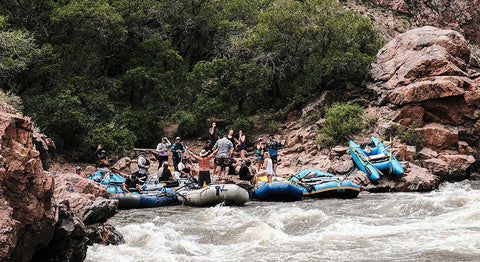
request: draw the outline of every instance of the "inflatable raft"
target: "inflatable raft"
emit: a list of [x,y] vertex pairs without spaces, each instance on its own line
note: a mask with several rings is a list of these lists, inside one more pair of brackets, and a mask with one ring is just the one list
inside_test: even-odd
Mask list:
[[361,170],[367,174],[371,181],[376,182],[384,173],[393,174],[398,177],[401,177],[404,173],[404,171],[398,160],[393,155],[390,149],[372,135],[370,142],[366,143],[361,146],[352,141],[349,142],[350,151],[353,159],[356,164]]
[[164,206],[176,203],[177,199],[176,193],[173,189],[169,188],[162,188],[162,190],[156,191],[152,191],[140,193],[119,193],[112,196],[111,195],[111,199],[117,199],[119,202],[118,208],[121,209],[151,208]]
[[92,175],[86,178],[89,179],[96,181],[94,182],[100,183],[106,186],[108,191],[111,195],[119,193],[123,193],[122,186],[126,179],[122,176],[122,175],[111,172],[108,168],[98,168],[96,172]]
[[250,192],[250,198],[254,200],[265,201],[296,201],[301,199],[303,194],[301,190],[296,186],[292,185],[288,180],[284,180],[280,178],[276,178],[270,183],[266,182],[266,177],[260,177],[260,184]]
[[249,195],[247,191],[241,187],[234,184],[220,184],[216,185],[210,185],[206,187],[199,189],[192,189],[188,187],[182,187],[176,190],[178,198],[181,202],[187,205],[194,206],[211,206],[223,203],[226,205],[242,205],[246,203],[249,199]]
[[338,178],[338,177],[332,174],[313,169],[304,170],[293,176],[290,179],[291,184],[296,185],[302,192],[304,196],[320,198],[353,198],[357,197],[360,191],[360,187],[356,184],[350,181]]

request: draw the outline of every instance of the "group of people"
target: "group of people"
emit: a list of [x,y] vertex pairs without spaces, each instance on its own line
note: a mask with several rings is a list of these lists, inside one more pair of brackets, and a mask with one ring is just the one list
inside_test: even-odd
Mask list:
[[[205,145],[199,154],[193,153],[189,148],[184,146],[180,137],[176,137],[175,142],[172,144],[167,137],[163,137],[161,141],[153,152],[159,163],[157,175],[160,181],[167,181],[176,178],[173,170],[178,172],[181,176],[187,177],[192,176],[198,176],[198,183],[200,187],[211,182],[211,175],[218,176],[219,180],[226,180],[229,175],[238,175],[240,180],[250,181],[257,186],[259,176],[267,176],[269,183],[276,174],[278,159],[278,148],[280,144],[273,135],[269,135],[268,141],[258,140],[255,150],[257,163],[256,168],[252,167],[252,161],[246,158],[246,135],[240,130],[238,133],[238,137],[234,137],[234,131],[230,130],[221,137],[215,122],[214,121],[208,131],[209,137]],[[148,176],[151,163],[146,156],[146,152],[141,152],[137,160],[138,171],[127,177],[126,188],[138,190],[138,185],[145,181]],[[105,150],[99,145],[96,153],[98,158],[97,167],[108,167]],[[192,158],[198,162],[198,174],[192,167]],[[233,158],[236,150],[239,154],[240,160]],[[169,157],[171,154],[173,167],[170,167]]]

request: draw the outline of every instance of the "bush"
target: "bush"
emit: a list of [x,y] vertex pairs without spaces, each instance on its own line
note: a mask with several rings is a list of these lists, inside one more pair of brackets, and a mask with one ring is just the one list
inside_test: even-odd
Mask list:
[[237,118],[233,120],[231,124],[227,126],[227,130],[233,129],[236,133],[237,132],[241,130],[242,130],[244,134],[249,133],[254,128],[254,124],[253,121],[243,117],[244,118]]
[[186,112],[182,112],[182,113],[178,115],[177,122],[179,125],[177,131],[177,135],[181,136],[183,140],[183,138],[192,138],[199,134],[203,131],[208,129],[205,126],[205,121],[201,117],[194,113]]
[[407,128],[404,126],[399,126],[397,129],[396,133],[398,138],[404,143],[408,145],[421,146],[419,147],[423,146],[424,140],[424,139],[421,134],[417,131],[417,127],[418,129],[419,127],[418,123],[412,122]]
[[116,122],[120,125],[134,132],[136,137],[135,144],[136,147],[140,147],[149,148],[156,147],[159,140],[163,135],[163,120],[161,119],[161,115],[157,114],[154,112],[146,110],[136,110],[125,108],[120,110],[120,112],[117,117]]
[[326,146],[333,146],[337,144],[345,144],[353,135],[357,135],[364,127],[364,124],[361,118],[364,112],[363,110],[359,105],[349,102],[347,103],[334,103],[331,107],[326,109],[325,120],[326,118],[326,123],[319,131],[320,136],[319,141],[322,144]]
[[6,93],[1,90],[0,91],[0,98],[2,98],[8,104],[9,104],[14,107],[14,108],[20,112],[23,110],[23,103],[20,97],[15,95],[11,90],[7,91]]
[[98,144],[102,144],[105,149],[113,154],[122,153],[124,150],[133,149],[136,138],[135,134],[131,131],[126,128],[112,122],[105,125],[100,125],[95,128],[89,132],[87,141],[90,146],[96,148]]

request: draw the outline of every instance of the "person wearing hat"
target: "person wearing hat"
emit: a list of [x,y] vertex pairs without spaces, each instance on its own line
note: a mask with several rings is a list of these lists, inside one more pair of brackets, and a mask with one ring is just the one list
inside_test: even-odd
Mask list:
[[173,164],[176,172],[177,170],[178,172],[178,165],[180,162],[182,155],[185,151],[185,147],[184,146],[181,142],[180,137],[176,137],[176,141],[173,145],[171,150],[173,154],[172,155]]
[[141,192],[143,191],[140,185],[140,182],[138,178],[134,173],[127,178],[126,179],[122,186],[122,189],[127,192],[129,193],[134,192]]
[[163,137],[161,142],[157,145],[156,152],[158,156],[159,163],[162,164],[164,163],[162,162],[168,161],[168,147],[170,147],[172,145],[170,141],[169,141],[167,137]]
[[198,156],[194,154],[187,148],[187,152],[194,158],[198,161],[199,167],[198,184],[200,188],[203,187],[203,186],[205,182],[208,186],[211,182],[210,171],[210,159],[216,154],[219,149],[218,148],[210,154],[204,149],[202,150]]
[[84,178],[87,178],[86,174],[83,172],[80,166],[76,166],[75,170],[76,174]]
[[106,158],[106,151],[100,143],[97,147],[96,153],[95,153],[97,157],[97,167],[102,168],[107,167],[109,166],[108,162]]

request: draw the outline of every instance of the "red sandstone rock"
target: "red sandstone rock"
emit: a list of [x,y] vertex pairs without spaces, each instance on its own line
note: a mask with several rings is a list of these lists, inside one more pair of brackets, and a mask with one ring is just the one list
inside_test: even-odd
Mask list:
[[410,162],[404,162],[403,166],[405,170],[405,174],[401,178],[395,185],[395,190],[404,192],[407,191],[430,191],[438,187],[439,181],[437,177],[426,169],[418,166]]
[[453,147],[457,148],[458,140],[458,132],[447,129],[444,125],[437,123],[431,123],[417,130],[423,135],[424,141],[424,145],[438,151],[442,149],[445,149]]
[[413,17],[418,25],[425,24],[434,25],[438,27],[452,29],[461,31],[466,35],[467,39],[476,43],[480,43],[480,33],[478,29],[480,26],[480,12],[479,8],[480,4],[480,0],[448,0],[426,1],[387,0],[368,0],[379,5],[390,8]]
[[414,160],[416,152],[416,147],[414,146],[402,144],[396,144],[393,149],[393,153],[398,160],[401,161],[410,161]]
[[53,177],[44,172],[39,156],[39,152],[34,149],[33,125],[30,119],[19,114],[10,106],[0,99],[0,177],[0,207],[2,211],[0,217],[0,261],[29,261],[38,247],[48,244],[53,234],[53,230],[56,222],[55,204],[52,200],[54,185]]

